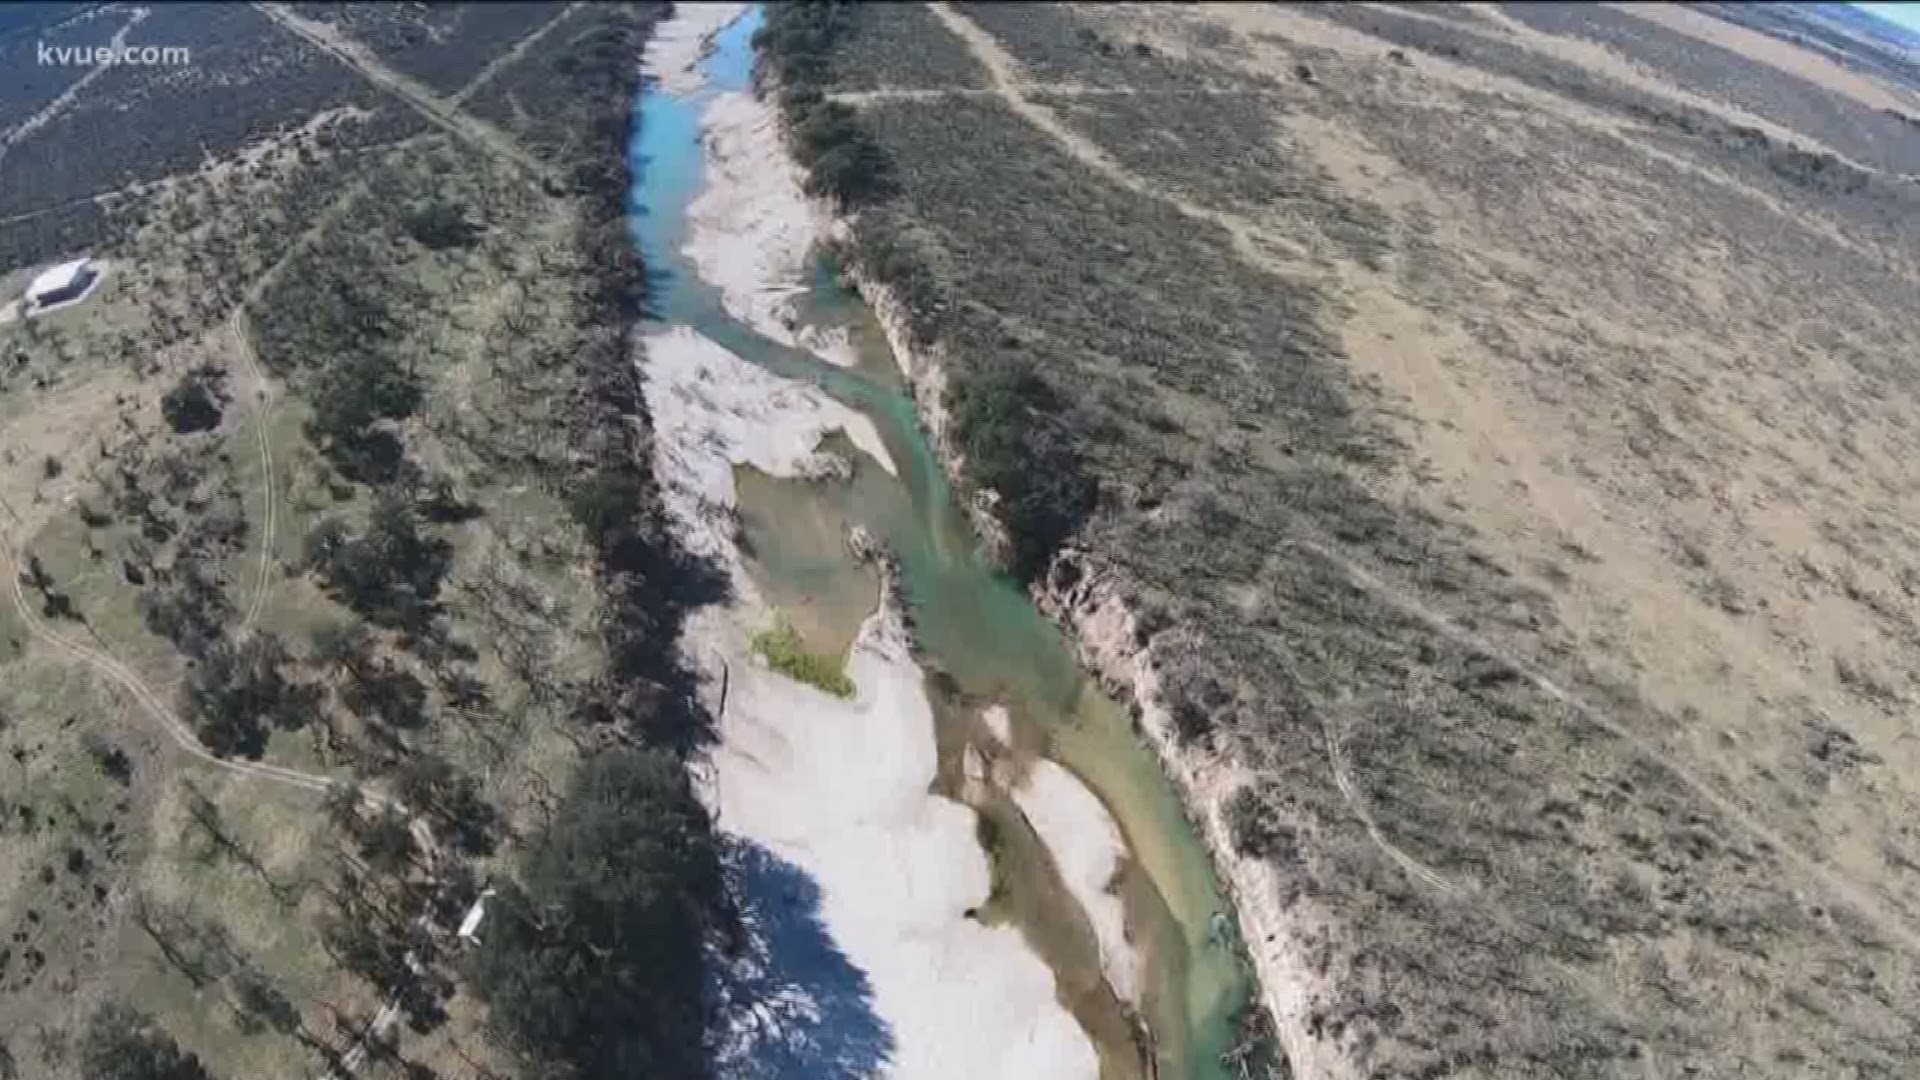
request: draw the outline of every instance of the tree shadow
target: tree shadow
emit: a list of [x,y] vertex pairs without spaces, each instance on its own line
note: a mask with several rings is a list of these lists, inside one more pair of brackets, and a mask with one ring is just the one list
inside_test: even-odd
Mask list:
[[741,925],[741,946],[714,964],[716,1017],[713,1032],[716,1074],[724,1080],[865,1080],[879,1074],[893,1056],[894,1040],[890,1026],[874,1011],[872,989],[866,974],[837,947],[820,916],[821,890],[803,870],[757,843],[736,837],[723,837],[723,861]]

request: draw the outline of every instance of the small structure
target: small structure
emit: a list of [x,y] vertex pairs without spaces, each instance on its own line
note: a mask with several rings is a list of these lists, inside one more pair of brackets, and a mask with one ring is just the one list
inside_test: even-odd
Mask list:
[[457,930],[457,938],[463,941],[478,942],[477,931],[484,917],[486,900],[495,893],[495,889],[489,888],[481,893],[466,913]]
[[31,314],[84,299],[99,280],[99,274],[91,259],[84,257],[46,269],[33,279],[26,292],[23,307],[25,313]]

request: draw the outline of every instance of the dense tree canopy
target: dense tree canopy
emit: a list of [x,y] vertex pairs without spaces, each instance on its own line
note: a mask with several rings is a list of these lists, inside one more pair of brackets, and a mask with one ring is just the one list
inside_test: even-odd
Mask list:
[[590,758],[549,826],[527,846],[518,881],[500,885],[485,926],[486,947],[473,953],[469,971],[475,990],[490,1008],[490,1025],[497,1038],[523,1056],[526,1076],[546,1080],[625,1080],[638,1076],[692,1078],[704,1075],[702,946],[721,898],[721,874],[708,818],[675,758],[655,751],[618,750]]
[[81,1068],[88,1080],[212,1080],[212,1075],[195,1054],[183,1050],[150,1016],[123,1004],[110,1001],[95,1012],[81,1035],[78,1048]]
[[163,415],[176,433],[189,433],[211,430],[220,423],[227,396],[225,371],[210,364],[202,364],[189,371],[178,384],[164,395],[162,401]]
[[335,598],[373,623],[382,627],[421,629],[430,621],[440,585],[451,564],[453,548],[447,540],[424,532],[414,510],[403,496],[385,491],[376,503],[367,531],[355,536],[337,519],[325,522],[307,538],[307,558]]
[[289,680],[281,668],[291,660],[282,643],[270,633],[256,633],[237,642],[223,639],[210,648],[204,660],[195,665],[186,682],[187,712],[201,741],[216,755],[258,758],[265,749],[268,725],[288,729],[301,728],[315,717],[319,699],[318,689]]

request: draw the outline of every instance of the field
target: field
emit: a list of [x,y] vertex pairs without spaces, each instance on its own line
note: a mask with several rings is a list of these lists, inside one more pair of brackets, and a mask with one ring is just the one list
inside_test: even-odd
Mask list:
[[[88,302],[0,329],[0,713],[0,1076],[123,1078],[140,1054],[194,1053],[214,1076],[494,1076],[566,1055],[523,1034],[528,957],[569,956],[532,918],[576,870],[552,861],[576,834],[631,825],[626,847],[645,863],[653,829],[675,828],[686,880],[711,871],[705,826],[671,754],[698,736],[672,657],[676,597],[698,582],[654,532],[639,400],[625,343],[638,285],[624,230],[626,124],[642,44],[661,6],[527,4],[339,9],[329,5],[98,7],[79,20],[48,4],[49,34],[192,46],[187,67],[110,67],[54,86],[13,36],[0,39],[9,78],[0,89],[0,271],[11,291],[36,267],[86,251],[105,264],[107,280]],[[671,1074],[672,1033],[698,995],[680,985],[654,1028],[629,999],[602,993]],[[645,977],[610,976],[628,995],[687,975],[700,957],[652,955]],[[488,956],[453,932],[484,886],[495,887]],[[640,822],[610,823],[604,797],[571,797],[587,752],[595,759],[583,786],[612,785]],[[628,917],[701,919],[716,902],[672,899]],[[521,107],[491,122],[462,108],[505,88]],[[572,987],[621,956],[589,937],[594,962],[568,968]],[[581,1029],[578,1053],[620,1054],[624,1043]],[[669,935],[695,955],[705,931],[683,919]]]
[[1185,758],[1204,777],[1191,810],[1230,823],[1232,876],[1263,973],[1299,1076],[1902,1076],[1920,1057],[1920,840],[1911,821],[1920,763],[1904,717],[1916,697],[1915,379],[1908,367],[1920,257],[1920,129],[1769,54],[1758,59],[1621,8],[1580,5],[1155,6],[967,4],[778,11],[764,44],[802,155],[855,218],[849,262],[897,298],[915,355],[941,371],[924,389],[971,486],[998,491],[1012,568],[1084,632],[1097,629],[1071,599],[1093,578],[1128,602],[1134,649],[1150,655]]

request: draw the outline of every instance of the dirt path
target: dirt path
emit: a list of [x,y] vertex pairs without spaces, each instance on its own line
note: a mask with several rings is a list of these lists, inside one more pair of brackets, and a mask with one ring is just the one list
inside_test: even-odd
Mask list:
[[1028,95],[1045,90],[1044,84],[1028,83],[1019,72],[1017,62],[985,30],[945,3],[933,3],[929,8],[966,46],[971,54],[986,68],[994,84],[993,90],[1015,114],[1028,121],[1058,144],[1064,152],[1106,178],[1132,192],[1165,203],[1185,216],[1225,230],[1239,255],[1249,263],[1287,276],[1318,275],[1307,262],[1305,250],[1291,238],[1262,227],[1240,215],[1209,209],[1164,190],[1129,170],[1092,140],[1070,129],[1051,109]]
[[1374,844],[1415,878],[1443,892],[1453,893],[1458,890],[1449,879],[1419,861],[1390,841],[1378,825],[1370,805],[1352,780],[1341,737],[1331,716],[1323,715],[1322,727],[1330,766],[1336,785],[1350,808],[1360,820]]
[[277,495],[275,487],[275,467],[268,428],[275,398],[272,384],[258,364],[247,325],[246,306],[237,304],[228,324],[242,360],[255,384],[258,404],[254,418],[255,435],[261,461],[262,505],[258,577],[255,589],[239,625],[241,633],[251,630],[258,619],[270,588],[277,523]]
[[[1757,840],[1766,843],[1889,936],[1920,955],[1920,932],[1885,907],[1876,895],[1800,849],[1713,784],[1676,762],[1669,752],[1629,730],[1519,658],[1463,628],[1324,545],[1308,540],[1284,541],[1276,550],[1305,550],[1332,562],[1355,584],[1454,641],[1476,649],[1514,669],[1544,693],[1625,742]],[[1297,268],[1276,264],[1270,249],[1297,250],[1297,245],[1237,215],[1206,210],[1163,191],[1125,168],[1096,144],[1066,127],[1050,109],[1026,96],[1038,86],[1024,82],[1012,57],[983,29],[945,3],[931,3],[930,8],[988,70],[995,88],[1011,110],[1041,130],[1076,160],[1134,192],[1163,201],[1187,216],[1222,227],[1233,239],[1236,248],[1254,264],[1285,270]],[[1337,782],[1384,852],[1425,882],[1451,890],[1451,883],[1390,844],[1375,826],[1346,774],[1335,732],[1326,734]]]
[[[1130,86],[1101,86],[1078,83],[1030,83],[1021,85],[1024,94],[1066,97],[1126,97],[1135,98],[1260,96],[1260,91],[1234,87],[1187,87],[1176,90],[1143,89]],[[893,101],[930,101],[951,98],[979,98],[1004,96],[1000,88],[943,87],[936,88],[877,87],[869,90],[830,91],[825,96],[830,100],[855,105]]]
[[390,68],[363,45],[347,38],[330,25],[301,17],[278,3],[256,4],[257,8],[279,25],[357,71],[365,79],[403,101],[439,127],[543,180],[552,178],[546,166],[518,146],[507,134],[467,113],[424,86]]
[[476,76],[449,99],[453,106],[462,106],[478,90],[493,78],[498,71],[516,62],[530,48],[579,8],[580,3],[576,0],[567,5],[551,19],[518,41],[505,52],[486,64]]
[[326,792],[334,782],[331,778],[273,765],[222,758],[209,750],[197,739],[190,727],[165,705],[164,700],[131,668],[109,654],[65,636],[50,628],[25,595],[17,552],[10,543],[3,544],[10,597],[25,629],[36,639],[73,658],[82,661],[117,684],[146,709],[173,741],[188,755],[217,768],[248,777],[273,781],[317,792]]

